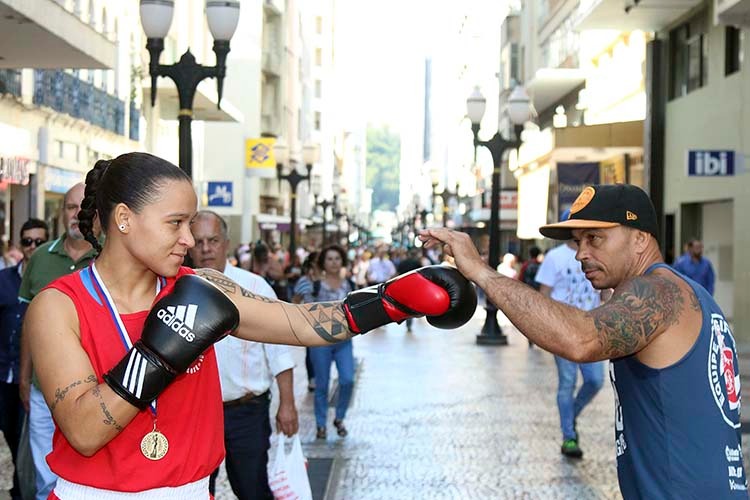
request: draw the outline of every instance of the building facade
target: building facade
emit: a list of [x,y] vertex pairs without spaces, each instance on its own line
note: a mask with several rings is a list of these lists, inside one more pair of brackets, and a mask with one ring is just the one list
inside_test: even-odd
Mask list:
[[139,71],[141,38],[136,1],[108,2],[93,0],[42,0],[35,2],[4,0],[0,4],[0,42],[3,47],[3,57],[0,61],[0,130],[4,139],[0,144],[0,197],[2,204],[0,222],[3,239],[14,241],[23,222],[30,217],[46,219],[55,236],[64,231],[59,222],[63,194],[76,183],[84,180],[86,173],[98,159],[107,159],[129,151],[141,149],[142,128]]

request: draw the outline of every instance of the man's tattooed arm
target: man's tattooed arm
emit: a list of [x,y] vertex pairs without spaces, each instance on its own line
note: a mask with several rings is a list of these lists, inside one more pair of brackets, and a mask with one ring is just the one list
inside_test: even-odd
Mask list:
[[90,374],[89,376],[82,380],[77,380],[71,383],[67,386],[63,388],[58,387],[55,391],[55,399],[49,405],[50,412],[54,412],[55,409],[59,403],[63,401],[68,394],[71,389],[78,386],[91,383],[96,384],[98,383],[96,378],[94,374]]
[[[261,295],[248,291],[218,271],[210,269],[197,269],[195,273],[212,283],[233,298],[240,311],[242,324],[243,309],[240,297],[247,298],[273,305],[280,308],[272,313],[260,312],[256,313],[254,323],[265,323],[264,318],[269,324],[275,324],[281,327],[289,338],[284,340],[278,337],[268,340],[258,340],[285,343],[292,343],[302,345],[322,345],[320,338],[326,343],[334,343],[349,339],[355,335],[349,328],[341,303],[335,302],[326,302],[297,305],[271,299]],[[268,328],[260,327],[256,333],[260,336],[261,330],[268,334]],[[279,318],[285,318],[283,324],[274,323]],[[247,338],[244,334],[240,333],[240,337]],[[312,334],[314,340],[308,340]]]
[[657,276],[638,276],[621,285],[607,303],[587,313],[593,320],[598,334],[598,338],[603,354],[609,359],[621,357],[636,353],[648,345],[655,334],[659,334],[678,322],[683,309],[685,300],[679,286],[671,280]]

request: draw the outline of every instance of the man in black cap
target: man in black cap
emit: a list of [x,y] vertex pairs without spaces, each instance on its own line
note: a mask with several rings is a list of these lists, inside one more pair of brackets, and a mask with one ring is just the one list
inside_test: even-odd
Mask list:
[[655,211],[646,193],[634,185],[598,185],[586,187],[572,205],[569,219],[539,228],[544,236],[560,240],[573,239],[577,245],[576,256],[587,279],[598,289],[614,288],[611,300],[590,311],[582,311],[546,297],[522,283],[501,276],[483,262],[468,235],[439,228],[422,231],[420,236],[429,248],[443,243],[445,251],[454,257],[459,271],[486,291],[488,298],[496,304],[526,337],[544,349],[575,362],[586,362],[610,359],[610,375],[615,391],[615,440],[620,488],[624,498],[747,498],[747,484],[741,448],[739,367],[732,332],[720,308],[702,286],[677,274],[664,264],[657,240],[658,231]]

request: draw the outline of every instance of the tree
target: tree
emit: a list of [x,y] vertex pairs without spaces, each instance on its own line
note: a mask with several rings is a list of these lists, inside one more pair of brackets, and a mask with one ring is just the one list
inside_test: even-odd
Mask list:
[[399,170],[400,156],[400,137],[386,126],[377,128],[368,127],[367,132],[366,183],[367,187],[373,189],[372,202],[372,209],[395,211],[399,201],[400,174]]

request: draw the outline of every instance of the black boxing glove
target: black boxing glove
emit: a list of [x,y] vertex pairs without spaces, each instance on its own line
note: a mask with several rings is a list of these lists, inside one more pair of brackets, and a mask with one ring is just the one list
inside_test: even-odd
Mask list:
[[195,275],[184,275],[176,281],[173,291],[160,299],[152,308],[145,322],[141,337],[119,363],[103,376],[104,380],[119,396],[140,409],[145,409],[178,375],[182,373],[210,346],[236,329],[239,322],[239,313],[235,305],[224,293],[207,281]]
[[449,329],[458,328],[467,322],[475,312],[477,301],[476,293],[473,285],[454,268],[438,265],[421,268],[396,277],[386,282],[349,293],[343,305],[351,331],[357,333],[364,333],[380,326],[393,322],[399,323],[408,318],[426,316],[429,323],[438,328]]

